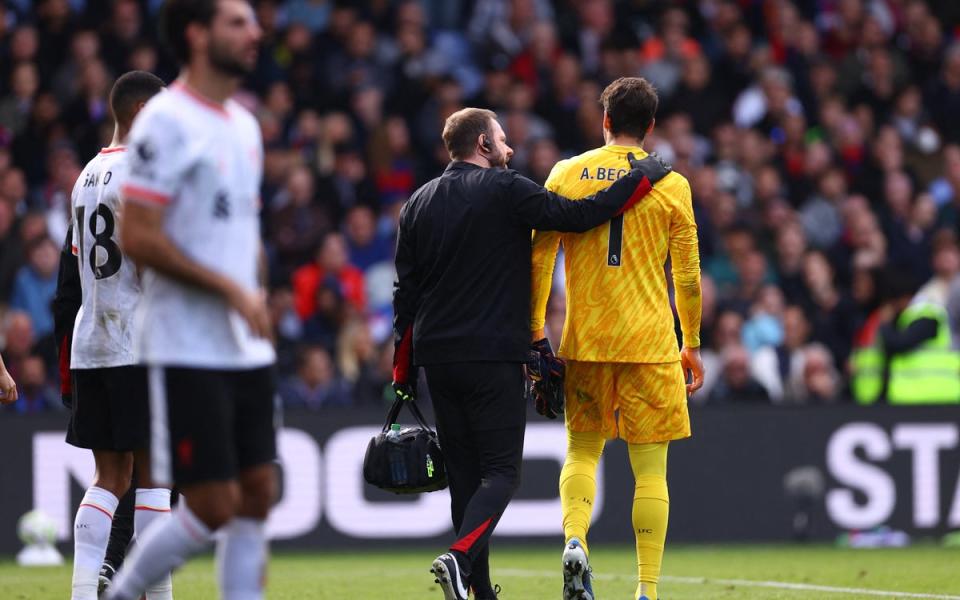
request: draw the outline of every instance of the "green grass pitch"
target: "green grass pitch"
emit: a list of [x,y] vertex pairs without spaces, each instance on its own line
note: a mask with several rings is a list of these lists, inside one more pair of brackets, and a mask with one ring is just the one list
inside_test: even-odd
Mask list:
[[[960,598],[960,550],[921,546],[906,549],[844,550],[823,546],[687,546],[667,548],[660,596],[665,600],[760,599],[789,599]],[[270,563],[268,598],[272,600],[351,600],[355,599],[438,600],[443,597],[428,571],[434,552],[420,547],[388,551],[368,552],[276,553]],[[502,586],[502,600],[556,600],[560,599],[559,547],[520,547],[495,543],[492,565],[494,580]],[[61,600],[69,597],[70,567],[21,569],[7,559],[0,563],[0,598],[7,600]],[[633,600],[635,570],[634,555],[631,547],[595,547],[590,556],[597,579],[595,589],[599,600]],[[216,598],[212,558],[202,557],[192,561],[174,577],[176,600],[204,600]]]

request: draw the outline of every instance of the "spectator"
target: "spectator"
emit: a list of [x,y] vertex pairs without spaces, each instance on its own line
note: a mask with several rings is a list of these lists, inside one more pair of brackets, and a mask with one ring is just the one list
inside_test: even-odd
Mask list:
[[741,345],[742,336],[743,320],[742,315],[732,310],[724,310],[718,314],[714,328],[708,337],[711,341],[711,346],[702,349],[702,356],[704,363],[704,384],[699,393],[690,398],[692,403],[703,404],[711,398],[712,390],[721,378],[722,365],[721,358],[722,354],[728,347]]
[[22,262],[22,248],[15,227],[13,204],[0,197],[0,299],[9,298],[12,291],[14,280]]
[[59,103],[64,104],[70,102],[79,91],[78,83],[82,69],[88,63],[97,59],[100,53],[100,38],[96,31],[85,29],[74,33],[70,44],[71,50],[69,59],[58,68],[53,79],[53,90]]
[[363,274],[358,268],[348,262],[348,251],[344,236],[338,233],[331,233],[326,236],[316,254],[315,262],[299,268],[293,273],[292,282],[297,312],[301,318],[305,319],[313,315],[317,307],[317,291],[322,283],[336,287],[336,293],[345,298],[352,309],[361,314],[365,311],[366,303]]
[[31,242],[26,250],[27,263],[17,274],[10,303],[12,308],[26,312],[29,316],[38,339],[53,334],[53,319],[50,307],[56,289],[57,271],[59,260],[59,248],[46,236]]
[[39,88],[39,76],[36,66],[32,63],[24,62],[17,65],[12,71],[10,85],[10,94],[0,100],[0,131],[6,131],[7,135],[15,136],[23,131],[26,127],[36,94]]
[[914,198],[912,181],[906,173],[901,170],[892,170],[887,172],[884,184],[885,209],[882,220],[884,231],[890,247],[890,260],[896,260],[896,266],[924,275],[929,272],[929,237],[932,218],[924,218],[915,211],[920,200]]
[[837,241],[841,233],[841,221],[840,208],[846,196],[846,185],[844,173],[839,168],[831,168],[820,179],[818,187],[818,193],[807,200],[800,211],[800,217],[803,224],[806,238],[814,247],[821,249],[828,249]]
[[960,42],[954,42],[946,51],[943,57],[942,67],[940,77],[932,83],[927,94],[927,103],[930,109],[932,117],[946,143],[960,144],[960,122],[955,116],[960,113]]
[[759,296],[762,288],[767,279],[767,264],[766,257],[760,251],[752,250],[743,255],[735,265],[738,282],[736,292],[728,298],[727,305],[743,314],[747,314]]
[[936,150],[940,141],[939,136],[931,126],[929,118],[924,106],[921,90],[916,85],[910,85],[900,91],[893,109],[891,121],[901,139],[911,149],[927,155]]
[[[0,71],[3,75],[2,82],[5,86],[10,79],[11,71],[23,63],[36,63],[39,47],[39,38],[36,27],[31,24],[22,24],[9,34],[9,43],[6,56],[10,59],[0,66]],[[11,15],[8,11],[7,16]]]
[[141,39],[142,27],[142,15],[140,9],[140,3],[134,0],[118,0],[112,4],[112,10],[109,19],[105,24],[103,49],[105,58],[110,68],[115,74],[119,74],[126,70],[128,58]]
[[[427,33],[418,25],[408,24],[400,26],[397,32],[398,51],[400,55],[394,69],[393,77],[397,88],[405,90],[404,94],[397,99],[397,104],[391,107],[401,114],[413,114],[428,100],[430,91],[428,85],[432,79],[447,74],[451,69],[448,58],[440,52],[428,45]],[[414,2],[407,2],[403,6],[420,6]]]
[[362,270],[368,270],[374,265],[392,259],[394,243],[392,239],[382,234],[377,228],[376,218],[373,210],[366,206],[361,205],[354,207],[348,211],[345,217],[345,235],[349,250],[349,262]]
[[323,347],[309,346],[302,351],[297,372],[285,381],[280,388],[280,394],[285,408],[303,408],[311,410],[348,406],[352,404],[350,385],[337,375],[329,353]]
[[780,68],[772,67],[764,71],[758,84],[744,91],[736,100],[733,107],[734,119],[740,128],[759,127],[768,132],[776,126],[782,126],[788,116],[802,113],[802,105],[793,94],[793,83],[789,72]]
[[389,65],[385,57],[381,55],[376,30],[369,21],[357,21],[350,26],[347,32],[346,43],[332,51],[327,58],[324,72],[325,80],[334,93],[344,97],[357,90],[368,86],[385,90],[390,88],[391,81]]
[[347,308],[338,282],[333,277],[326,277],[317,288],[316,297],[316,311],[307,319],[303,323],[302,340],[307,343],[319,345],[333,352],[338,330],[347,318]]
[[268,303],[273,329],[276,333],[275,340],[277,355],[277,369],[283,373],[291,372],[295,368],[297,343],[303,338],[303,323],[294,309],[293,294],[289,288],[279,288],[271,291]]
[[766,285],[758,292],[757,301],[751,308],[750,318],[744,323],[742,335],[744,345],[752,355],[762,348],[772,346],[779,346],[784,339],[784,298],[780,289],[772,285]]
[[109,145],[109,138],[102,135],[100,126],[110,126],[108,94],[112,84],[112,78],[103,62],[96,60],[92,60],[81,67],[78,93],[73,101],[64,107],[64,118],[69,121],[82,124],[73,133],[81,154],[85,156],[93,156],[103,147]]
[[59,395],[47,381],[45,363],[40,357],[30,356],[23,360],[17,379],[17,383],[19,396],[16,402],[3,408],[9,411],[21,414],[28,414],[62,410]]
[[932,182],[929,190],[934,200],[939,207],[938,226],[956,228],[960,225],[960,145],[952,144],[943,148],[943,175]]
[[721,354],[721,377],[711,391],[707,401],[709,405],[742,404],[758,404],[769,403],[770,399],[767,391],[750,375],[750,357],[746,349],[739,345],[731,345]]
[[956,236],[952,231],[942,230],[935,237],[932,243],[932,263],[933,277],[919,289],[913,302],[934,304],[946,309],[950,285],[960,274],[960,247],[957,243]]
[[794,388],[803,371],[804,365],[804,349],[809,340],[810,326],[802,308],[797,305],[790,305],[783,310],[783,343],[762,347],[754,353],[751,362],[751,374],[764,388],[774,403],[792,402],[796,396]]
[[699,44],[688,36],[689,18],[683,8],[675,7],[666,9],[661,18],[659,35],[649,37],[640,51],[645,64],[641,72],[643,76],[650,80],[664,97],[673,96],[680,78],[683,61],[692,59],[699,56],[700,50]]
[[5,324],[2,338],[4,361],[9,372],[15,381],[20,381],[22,377],[23,364],[31,354],[36,342],[33,326],[28,313],[13,310],[7,313],[4,318]]
[[743,265],[747,260],[748,255],[755,251],[756,242],[752,231],[749,226],[744,223],[738,223],[723,232],[723,242],[722,251],[714,254],[705,264],[704,270],[714,281],[723,296],[728,297],[732,295],[737,286],[739,277],[737,270],[737,265]]
[[285,188],[276,195],[271,203],[273,214],[271,220],[271,238],[274,244],[278,266],[281,271],[289,273],[294,267],[307,261],[312,253],[332,226],[332,219],[328,213],[321,205],[316,196],[314,175],[309,167],[301,165],[293,169],[288,176]]
[[826,347],[820,344],[812,344],[803,350],[801,384],[795,396],[796,401],[803,404],[814,405],[834,404],[839,402],[842,389],[840,377],[829,351]]
[[862,320],[852,299],[838,289],[834,277],[834,273],[825,255],[819,252],[810,251],[804,261],[804,278],[808,293],[811,299],[811,309],[812,339],[827,345],[838,366],[845,364],[850,352],[853,335]]
[[364,321],[355,318],[344,326],[337,341],[337,366],[344,380],[353,387],[356,402],[378,401],[385,396],[385,392],[392,380],[392,368],[389,376],[385,378],[379,363],[381,356],[368,327]]
[[803,227],[797,222],[783,224],[779,230],[776,245],[777,262],[776,267],[779,285],[788,301],[793,302],[801,302],[806,301],[803,279],[803,263],[807,248],[806,238]]
[[581,102],[577,87],[581,79],[581,65],[572,54],[562,54],[557,59],[540,96],[537,112],[548,120],[556,134],[556,142],[564,153],[582,147],[582,142],[576,129],[568,125],[574,121]]
[[576,45],[584,70],[589,73],[596,73],[600,67],[600,52],[602,43],[613,31],[616,25],[614,17],[614,9],[612,0],[585,0],[576,4],[579,21],[579,29],[576,34]]
[[406,198],[414,191],[418,173],[418,162],[412,150],[410,131],[406,123],[400,116],[391,116],[375,128],[370,137],[368,152],[378,193],[382,201],[392,198],[401,197]]
[[549,20],[541,20],[534,24],[530,31],[530,40],[523,52],[513,60],[510,69],[514,76],[526,84],[535,88],[538,93],[543,89],[549,80],[550,74],[562,52],[557,29],[553,22]]
[[748,26],[739,20],[739,14],[724,30],[718,32],[722,40],[722,46],[717,62],[717,80],[721,87],[723,96],[730,102],[742,91],[748,87],[752,81],[751,50],[753,44],[752,35]]
[[[336,144],[333,149],[333,169],[331,173],[320,178],[317,187],[322,205],[338,223],[346,211],[353,206],[364,204],[372,207],[378,205],[378,195],[375,185],[368,175],[367,167],[358,148],[348,141]],[[329,123],[328,128],[333,128]]]

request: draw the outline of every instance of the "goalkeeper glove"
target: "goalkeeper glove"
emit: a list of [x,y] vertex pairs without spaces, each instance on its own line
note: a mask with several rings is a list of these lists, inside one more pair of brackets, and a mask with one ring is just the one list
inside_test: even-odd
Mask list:
[[654,152],[642,159],[636,159],[633,153],[628,153],[626,157],[632,170],[636,170],[645,178],[649,181],[651,185],[656,183],[672,171],[672,166],[661,158],[658,153]]
[[548,339],[544,338],[531,344],[527,371],[526,396],[534,401],[537,412],[550,419],[554,419],[564,411],[564,383],[565,365],[564,361],[555,355]]

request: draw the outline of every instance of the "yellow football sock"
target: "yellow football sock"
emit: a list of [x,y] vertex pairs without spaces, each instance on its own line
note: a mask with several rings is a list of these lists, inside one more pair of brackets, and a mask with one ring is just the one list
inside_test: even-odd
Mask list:
[[666,480],[667,442],[648,444],[628,444],[631,465],[635,478],[635,491],[632,514],[632,519],[636,541],[639,580],[636,593],[637,598],[645,596],[650,600],[657,600],[657,583],[659,578],[668,522],[669,506],[668,490]]
[[580,540],[585,552],[588,552],[587,538],[596,491],[596,472],[606,439],[598,432],[568,432],[568,449],[565,462],[560,475],[560,493],[565,541],[575,537]]

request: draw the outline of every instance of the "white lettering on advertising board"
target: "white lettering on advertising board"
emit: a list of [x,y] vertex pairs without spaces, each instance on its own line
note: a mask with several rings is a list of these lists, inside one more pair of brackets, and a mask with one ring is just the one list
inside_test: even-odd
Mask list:
[[[829,473],[840,485],[826,494],[826,509],[831,520],[841,529],[869,529],[887,523],[899,502],[911,499],[913,524],[916,528],[960,527],[960,475],[957,476],[950,508],[945,514],[941,506],[941,453],[956,450],[960,441],[960,432],[956,423],[903,423],[893,426],[890,433],[874,423],[858,422],[842,426],[833,433],[826,448],[826,462]],[[895,451],[905,451],[911,454],[911,479],[909,489],[897,489],[893,476],[882,465],[892,459]]]

